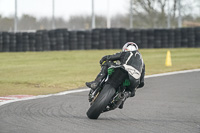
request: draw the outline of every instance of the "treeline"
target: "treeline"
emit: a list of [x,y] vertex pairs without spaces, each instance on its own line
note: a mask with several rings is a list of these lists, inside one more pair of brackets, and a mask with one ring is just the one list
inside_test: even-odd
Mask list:
[[[22,31],[41,30],[45,29],[48,30],[52,29],[52,20],[49,18],[45,17],[41,18],[37,18],[33,16],[28,15],[24,15],[18,19],[18,31]],[[56,18],[55,20],[55,24],[56,28],[66,28],[72,30],[86,30],[91,29],[91,16],[71,16],[69,20],[65,20],[62,18]],[[159,21],[154,23],[154,25],[147,20],[145,20],[147,16],[145,14],[141,14],[139,15],[134,15],[133,18],[133,24],[134,28],[166,28],[167,26],[167,21]],[[117,15],[112,17],[111,22],[111,27],[114,28],[129,28],[129,14],[125,15],[121,15],[119,14]],[[2,17],[0,14],[0,31],[10,31],[10,32],[14,31],[14,17]],[[98,16],[97,14],[96,19],[96,28],[105,28],[106,26],[106,17],[104,16]],[[188,15],[183,17],[183,21],[185,20],[198,23],[199,21],[200,23],[200,17],[194,17],[190,15]],[[177,25],[177,19],[176,17],[172,20],[171,27],[176,29]],[[166,16],[164,19],[167,20]],[[182,25],[185,26],[187,25]]]
[[[179,8],[179,4],[178,0],[132,0],[133,28],[135,29],[139,28],[141,29],[152,28],[156,29],[160,28],[167,28],[168,22],[168,15],[170,19],[170,28],[177,28],[178,26]],[[200,26],[200,16],[198,12],[199,10],[200,1],[194,0],[193,1],[181,0],[180,8],[180,12],[182,17],[183,27]],[[19,18],[18,19],[18,31],[37,30],[41,30],[45,29],[48,30],[52,29],[52,19],[47,17],[38,18],[26,14]],[[78,15],[76,16],[71,16],[67,21],[61,17],[55,19],[55,28],[66,28],[70,30],[86,30],[91,29],[91,15]],[[127,14],[119,14],[111,17],[111,28],[124,28],[128,29],[130,24],[130,15],[129,0],[127,0],[127,10],[126,8]],[[14,17],[2,17],[0,13],[0,31],[14,31]],[[106,15],[104,16],[96,15],[96,28],[106,28]],[[187,21],[187,23],[184,22]]]

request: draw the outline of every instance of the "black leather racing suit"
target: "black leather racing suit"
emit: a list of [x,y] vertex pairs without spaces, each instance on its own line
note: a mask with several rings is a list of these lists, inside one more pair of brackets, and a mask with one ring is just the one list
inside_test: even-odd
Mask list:
[[[145,69],[145,65],[143,61],[143,59],[139,51],[133,51],[131,52],[122,52],[111,55],[107,55],[103,57],[100,61],[100,63],[101,65],[103,61],[107,61],[106,63],[102,65],[102,69],[98,76],[97,76],[96,80],[98,80],[98,78],[100,78],[106,75],[107,75],[107,69],[112,66],[119,66],[128,72],[129,78],[131,82],[131,84],[130,88],[135,91],[135,88],[139,88],[144,86],[144,81]],[[112,63],[115,61],[119,61],[119,63]]]

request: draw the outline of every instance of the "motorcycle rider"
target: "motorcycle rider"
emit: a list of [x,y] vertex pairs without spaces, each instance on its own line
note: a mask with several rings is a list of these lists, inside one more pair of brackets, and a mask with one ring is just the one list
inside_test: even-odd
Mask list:
[[[129,92],[127,93],[126,98],[135,96],[135,92],[137,88],[140,88],[144,86],[144,85],[145,65],[143,61],[143,60],[142,56],[138,50],[138,47],[136,43],[132,42],[127,42],[123,47],[121,52],[111,55],[107,55],[103,57],[100,61],[101,66],[101,70],[94,81],[90,82],[86,82],[86,86],[92,89],[93,90],[95,90],[98,85],[101,81],[108,73],[107,71],[109,67],[114,66],[119,66],[128,72],[128,75],[129,79],[131,82],[130,86],[128,88]],[[123,76],[119,76],[117,80],[116,78],[116,85],[113,85],[113,87],[119,85],[118,81],[120,81],[120,78],[124,78]],[[119,108],[122,109],[124,101],[120,106]]]

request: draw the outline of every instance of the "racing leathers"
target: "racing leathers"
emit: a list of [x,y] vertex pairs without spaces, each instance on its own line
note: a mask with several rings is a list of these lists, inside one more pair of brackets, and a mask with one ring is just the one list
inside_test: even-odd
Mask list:
[[[100,61],[100,64],[102,64],[101,71],[96,78],[95,81],[90,82],[86,82],[86,84],[89,88],[94,89],[95,89],[98,84],[107,74],[107,69],[112,66],[115,66],[120,67],[127,71],[128,73],[129,80],[131,81],[131,84],[129,88],[131,92],[131,95],[129,96],[133,97],[135,94],[135,89],[138,88],[143,87],[144,85],[145,66],[143,59],[139,51],[137,50],[135,51],[122,52],[111,55],[107,55],[103,57]],[[105,64],[104,62],[105,60]]]

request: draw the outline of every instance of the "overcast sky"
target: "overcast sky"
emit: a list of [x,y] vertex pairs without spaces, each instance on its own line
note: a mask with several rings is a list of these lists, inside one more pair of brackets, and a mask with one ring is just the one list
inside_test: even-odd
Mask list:
[[[63,17],[64,19],[68,19],[70,16],[75,15],[91,15],[91,8],[92,0],[55,0],[55,16],[59,17]],[[22,14],[28,14],[33,15],[37,17],[44,17],[42,16],[51,17],[52,15],[52,0],[17,0],[18,2],[18,14],[19,18]],[[118,13],[123,14],[124,14],[128,13],[129,9],[129,0],[94,0],[95,2],[95,13],[99,15],[104,15],[106,16],[108,10],[107,9],[108,1],[110,2],[109,6],[111,16],[112,15],[114,15]],[[4,16],[13,16],[14,14],[15,5],[14,7],[15,0],[0,0],[0,14]]]

